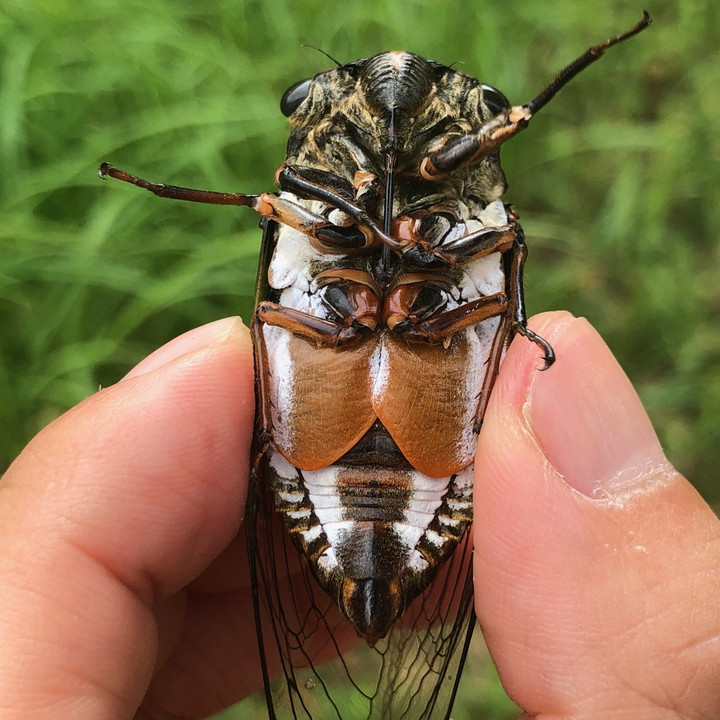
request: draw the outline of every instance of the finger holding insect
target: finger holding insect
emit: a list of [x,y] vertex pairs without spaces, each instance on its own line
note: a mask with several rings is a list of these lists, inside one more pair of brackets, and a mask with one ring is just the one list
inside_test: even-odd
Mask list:
[[[98,391],[48,425],[8,469],[0,485],[0,607],[0,695],[4,717],[47,718],[60,706],[65,717],[129,718],[135,714],[152,678],[181,645],[184,657],[203,657],[205,676],[220,695],[232,680],[239,692],[251,692],[262,682],[255,661],[243,661],[236,642],[216,642],[208,653],[197,653],[201,627],[219,629],[221,614],[210,612],[210,604],[234,617],[239,636],[252,634],[250,589],[236,565],[225,599],[202,603],[187,587],[209,567],[237,533],[246,502],[249,447],[253,423],[252,352],[247,331],[235,317],[192,330],[158,350],[116,384]],[[183,711],[207,709],[208,698],[197,697]],[[244,665],[242,674],[223,661],[231,655]]]
[[491,398],[478,444],[474,524],[476,575],[476,610],[501,679],[514,701],[529,713],[522,718],[608,719],[717,718],[720,710],[717,597],[720,593],[720,521],[697,492],[668,462],[638,396],[609,349],[587,321],[562,313],[547,313],[532,319],[531,326],[550,340],[558,351],[558,361],[549,373],[537,373],[534,349],[519,339],[510,347]]

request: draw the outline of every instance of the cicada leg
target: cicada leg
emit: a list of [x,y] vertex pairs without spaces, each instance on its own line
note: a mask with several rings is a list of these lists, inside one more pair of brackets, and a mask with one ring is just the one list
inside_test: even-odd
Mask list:
[[502,358],[512,336],[513,331],[525,337],[540,347],[543,352],[544,365],[539,369],[546,370],[555,362],[555,354],[551,345],[542,337],[527,327],[527,319],[524,300],[523,283],[523,270],[527,254],[527,250],[522,229],[519,224],[515,223],[516,231],[512,251],[512,257],[508,283],[510,300],[509,305],[510,312],[503,317],[494,338],[487,362],[487,369],[480,393],[474,428],[476,434],[480,431],[485,413],[500,365]]
[[396,240],[386,234],[370,215],[367,211],[347,198],[339,194],[331,187],[319,184],[303,176],[303,168],[285,165],[281,167],[276,175],[277,183],[281,189],[305,198],[319,200],[324,202],[347,214],[368,239],[372,238],[382,243],[396,252],[402,252],[407,249],[408,243]]
[[501,319],[500,324],[493,339],[487,362],[487,368],[480,391],[473,430],[476,434],[480,431],[491,393],[495,383],[501,362],[511,336],[511,322],[506,314]]
[[159,183],[154,183],[126,172],[103,161],[98,172],[101,179],[111,177],[134,185],[147,190],[160,197],[179,200],[209,204],[244,206],[255,208],[260,196],[237,193],[226,193],[195,189]]
[[108,163],[102,163],[98,172],[101,178],[110,177],[126,182],[147,190],[160,197],[201,203],[250,207],[262,216],[293,228],[306,235],[321,252],[334,253],[345,253],[355,250],[362,250],[375,243],[375,226],[371,222],[354,226],[341,226],[335,225],[322,215],[309,211],[297,203],[282,197],[267,193],[256,195],[240,193],[227,193],[195,189],[159,183],[154,183],[112,166]]
[[503,252],[512,249],[517,228],[517,223],[496,227],[483,228],[468,234],[444,245],[440,244],[434,247],[427,246],[421,238],[417,238],[416,245],[421,251],[432,255],[445,262],[452,267],[455,267],[492,254],[496,252]]
[[312,341],[323,347],[341,347],[349,345],[360,340],[363,335],[363,326],[349,325],[324,319],[296,309],[266,301],[259,304],[256,310],[256,317],[260,323],[280,327],[296,335]]
[[498,149],[506,141],[528,126],[530,119],[543,107],[575,76],[600,58],[607,49],[634,36],[649,26],[651,22],[649,14],[645,10],[642,19],[626,32],[593,46],[558,73],[550,83],[534,98],[524,105],[510,107],[496,115],[476,131],[462,135],[449,135],[429,151],[422,161],[420,167],[421,175],[427,180],[435,181],[463,167],[479,161]]
[[527,255],[527,250],[522,229],[518,223],[514,242],[509,281],[510,304],[512,313],[512,327],[514,331],[530,340],[540,347],[543,352],[544,366],[539,370],[547,370],[555,361],[555,354],[551,345],[542,337],[527,327],[527,318],[525,306],[523,286],[523,270]]
[[397,328],[398,332],[408,340],[423,341],[431,343],[445,343],[457,332],[472,327],[489,318],[504,314],[508,307],[508,299],[504,293],[497,293],[489,296],[482,297],[436,315],[426,320],[416,324],[408,322]]
[[522,228],[511,212],[508,225],[497,228],[485,228],[467,235],[431,252],[453,264],[461,264],[498,252],[512,251],[512,258],[508,282],[510,301],[509,305],[512,319],[512,329],[538,345],[543,350],[544,364],[542,370],[548,369],[555,361],[554,351],[546,340],[528,328],[523,287],[523,276],[524,266],[527,256],[527,249]]

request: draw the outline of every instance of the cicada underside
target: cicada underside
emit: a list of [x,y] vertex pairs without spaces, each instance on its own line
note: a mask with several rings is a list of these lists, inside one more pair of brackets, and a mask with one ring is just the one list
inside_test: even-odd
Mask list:
[[339,66],[291,87],[280,105],[292,124],[286,159],[276,176],[280,194],[217,193],[151,183],[103,163],[100,172],[174,199],[251,207],[263,216],[264,230],[253,327],[258,412],[246,527],[251,558],[260,652],[270,718],[448,718],[474,622],[471,574],[472,477],[476,439],[503,354],[514,333],[539,345],[545,369],[555,360],[551,346],[527,328],[523,295],[524,237],[516,215],[501,199],[506,187],[498,150],[574,76],[612,46],[647,27],[648,15],[625,34],[594,46],[567,67],[531,102],[513,107],[499,91],[449,67],[403,52],[391,52]]

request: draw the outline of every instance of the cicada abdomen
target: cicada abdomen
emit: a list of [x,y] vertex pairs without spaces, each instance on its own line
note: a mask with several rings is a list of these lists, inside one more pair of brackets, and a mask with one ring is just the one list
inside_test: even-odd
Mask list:
[[498,150],[574,76],[610,47],[647,27],[648,14],[624,34],[593,47],[566,68],[530,103],[513,107],[499,91],[453,69],[406,52],[390,52],[337,67],[291,87],[280,105],[292,124],[286,159],[276,175],[280,194],[215,193],[150,183],[104,164],[100,171],[173,199],[251,206],[265,218],[253,329],[258,413],[246,526],[251,560],[260,651],[270,718],[448,718],[474,621],[470,570],[473,466],[476,438],[503,354],[514,333],[537,343],[548,368],[555,359],[550,345],[527,328],[523,296],[523,267],[527,251],[518,218],[502,200],[506,187]]

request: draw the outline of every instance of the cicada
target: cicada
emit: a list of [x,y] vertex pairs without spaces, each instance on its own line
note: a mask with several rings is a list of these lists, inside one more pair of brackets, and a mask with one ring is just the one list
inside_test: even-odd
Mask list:
[[592,47],[562,71],[529,103],[514,106],[496,89],[454,69],[407,52],[389,52],[335,67],[289,88],[280,105],[291,126],[286,159],[277,172],[278,194],[217,193],[150,183],[103,163],[100,172],[170,198],[251,207],[262,216],[264,229],[252,330],[255,345],[257,420],[246,526],[251,559],[259,646],[270,718],[448,718],[474,623],[470,572],[473,462],[477,436],[504,352],[514,334],[538,344],[545,370],[555,360],[551,345],[527,328],[522,273],[528,249],[516,213],[501,200],[507,187],[498,152],[568,81],[614,45],[641,31],[651,22],[648,14],[627,32]]

